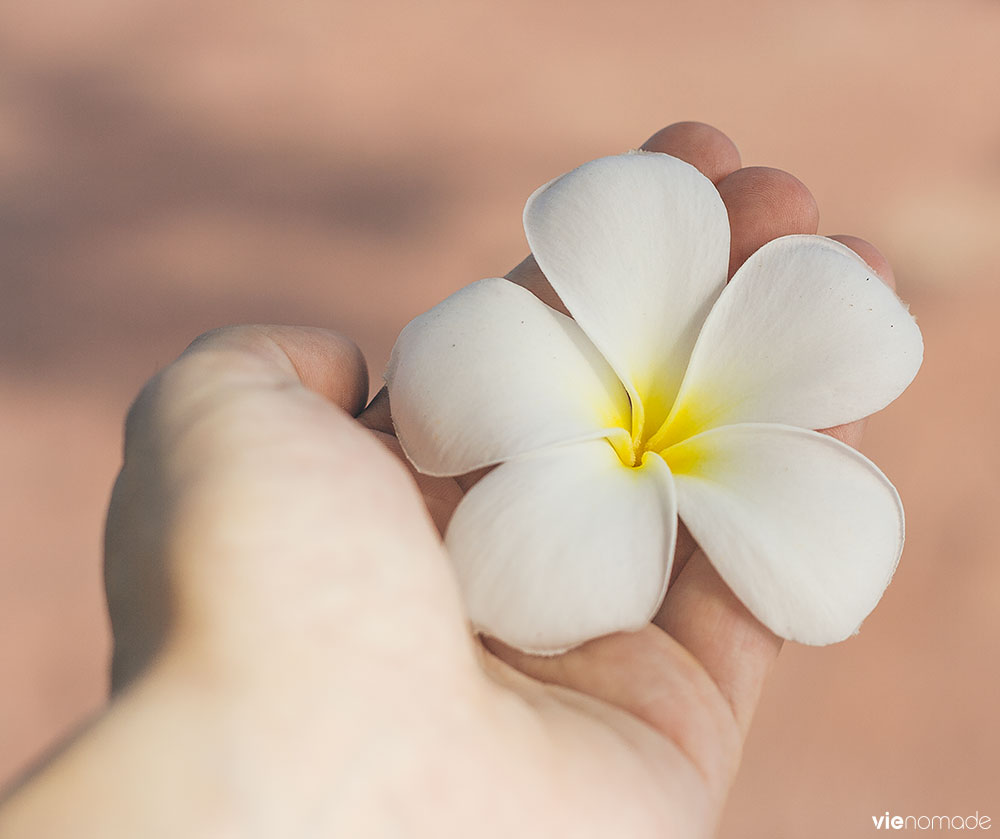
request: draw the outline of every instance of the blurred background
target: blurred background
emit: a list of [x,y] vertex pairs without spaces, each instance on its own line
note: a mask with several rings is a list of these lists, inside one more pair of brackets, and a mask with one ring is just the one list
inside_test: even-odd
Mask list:
[[925,334],[925,367],[908,393],[871,423],[865,451],[895,480],[908,509],[908,544],[896,580],[859,637],[829,649],[786,647],[767,690],[721,830],[723,839],[867,836],[873,813],[984,814],[1000,820],[1000,577],[995,507],[1000,500],[998,286],[1000,219],[1000,4],[994,0],[763,0],[539,3],[535,0],[390,2],[169,0],[60,0],[56,4],[0,3],[0,787],[97,709],[104,702],[109,636],[101,595],[100,548],[104,509],[119,461],[121,419],[141,384],[208,327],[246,321],[320,324],[345,331],[366,351],[375,387],[397,331],[412,317],[467,282],[508,271],[526,252],[519,216],[532,189],[583,161],[636,146],[660,126],[687,118],[714,123],[738,142],[745,164],[784,167],[810,185],[821,207],[821,232],[860,234],[884,249]]

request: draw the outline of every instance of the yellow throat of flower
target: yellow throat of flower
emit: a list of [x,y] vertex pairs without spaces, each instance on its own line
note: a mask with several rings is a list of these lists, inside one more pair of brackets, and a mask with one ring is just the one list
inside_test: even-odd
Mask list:
[[671,405],[658,398],[655,390],[645,397],[641,396],[633,406],[630,417],[620,417],[616,423],[618,427],[608,438],[623,465],[632,468],[642,468],[650,452],[658,455],[666,461],[673,473],[689,473],[694,464],[695,447],[679,445],[708,427],[708,419],[697,410],[698,400],[688,393],[679,401]]

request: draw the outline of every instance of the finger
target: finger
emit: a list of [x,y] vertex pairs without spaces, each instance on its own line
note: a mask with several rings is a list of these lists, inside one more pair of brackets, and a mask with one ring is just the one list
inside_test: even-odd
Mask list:
[[699,661],[729,704],[742,730],[747,730],[767,675],[782,646],[782,640],[761,624],[734,595],[708,561],[704,553],[699,550],[690,557],[668,592],[654,623],[675,639]]
[[741,163],[739,151],[731,139],[713,126],[698,122],[678,122],[656,132],[641,146],[643,150],[668,154],[685,161],[696,167],[713,182],[717,183],[740,167]]
[[[644,150],[669,154],[690,163],[716,183],[740,167],[740,157],[736,146],[725,134],[711,126],[695,122],[681,122],[666,127],[652,135],[642,146]],[[505,276],[510,280],[526,288],[548,305],[564,313],[569,314],[538,267],[533,257],[530,255]]]
[[213,330],[197,338],[185,351],[181,358],[207,352],[243,354],[270,363],[269,376],[281,376],[291,383],[297,382],[326,397],[352,416],[361,410],[367,397],[368,387],[367,365],[360,349],[349,339],[333,331],[314,327],[296,327],[280,325],[241,325]]
[[731,232],[731,254],[729,272],[730,278],[749,256],[768,241],[789,234],[815,234],[818,228],[819,216],[817,204],[810,191],[795,177],[785,171],[763,167],[749,167],[735,171],[721,180],[717,186],[729,213]]
[[655,627],[648,626],[636,632],[614,634],[597,639],[557,657],[539,657],[526,654],[492,639],[484,639],[484,645],[502,664],[485,660],[487,672],[502,684],[515,690],[519,689],[517,674],[508,674],[504,665],[541,682],[566,688],[599,700],[614,708],[623,710],[646,723],[676,745],[687,759],[694,763],[711,788],[720,796],[727,790],[738,761],[743,735],[726,702],[702,666],[681,645]]

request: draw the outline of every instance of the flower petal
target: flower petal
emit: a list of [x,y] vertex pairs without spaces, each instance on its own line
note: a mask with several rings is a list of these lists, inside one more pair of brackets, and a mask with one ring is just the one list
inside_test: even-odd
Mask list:
[[907,387],[921,364],[923,348],[919,327],[898,298],[854,252],[838,242],[819,236],[796,235],[773,240],[754,253],[738,271],[710,313],[695,348],[678,399],[661,437],[668,444],[711,427],[744,422],[775,422],[816,430],[860,419],[884,407]]
[[663,154],[641,152],[599,159],[586,164],[537,190],[528,200],[523,216],[528,242],[541,270],[579,324],[609,361],[634,397],[642,393],[647,421],[655,429],[665,419],[678,388],[701,325],[725,283],[729,256],[729,225],[726,209],[714,185],[692,165]]
[[598,440],[552,448],[502,464],[473,487],[459,505],[447,531],[446,540],[473,624],[481,631],[528,652],[559,652],[610,632],[639,629],[652,618],[664,595],[673,553],[677,525],[673,483],[663,458],[650,453],[640,468],[625,467],[606,440]]
[[675,478],[680,516],[725,582],[756,617],[779,636],[809,644],[831,644],[854,633],[879,600],[894,571],[902,549],[904,532],[903,511],[895,488],[874,464],[851,448],[826,435],[793,427],[763,424],[747,424],[716,428],[671,447],[665,455]]
[[407,325],[397,340],[385,374],[394,424],[403,450],[420,471],[432,475],[459,475],[549,445],[616,434],[626,439],[630,408],[627,395],[615,374],[573,320],[543,304],[529,292],[503,279],[487,279],[468,285]]

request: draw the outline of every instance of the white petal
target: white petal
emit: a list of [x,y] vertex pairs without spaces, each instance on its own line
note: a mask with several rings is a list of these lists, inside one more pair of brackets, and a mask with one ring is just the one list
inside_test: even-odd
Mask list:
[[666,452],[676,483],[680,516],[726,583],[755,616],[779,636],[809,644],[830,644],[852,635],[879,600],[894,571],[902,549],[904,532],[903,510],[894,487],[875,465],[851,448],[825,435],[788,426],[748,424],[713,429],[675,446]]
[[664,596],[676,535],[676,508],[670,472],[659,455],[649,454],[641,468],[625,467],[607,441],[600,440],[558,447],[504,463],[476,484],[459,505],[446,533],[446,544],[453,560],[471,619],[478,629],[511,645],[530,652],[559,652],[610,632],[639,629],[651,619]]
[[775,422],[812,429],[827,428],[872,414],[896,398],[914,378],[922,360],[923,346],[919,328],[899,299],[854,252],[837,242],[820,236],[788,236],[766,243],[738,271],[713,308],[698,339],[670,422],[677,425],[667,438],[674,441],[706,428],[741,422]]
[[528,291],[503,279],[487,279],[467,286],[407,325],[398,338],[385,374],[394,424],[403,450],[420,471],[433,475],[461,474],[527,452],[558,443],[605,436],[611,427],[626,438],[630,412],[627,395],[611,368],[573,321],[543,304]]
[[660,153],[635,153],[594,160],[539,189],[528,200],[523,217],[528,243],[543,272],[570,312],[628,386],[643,396],[648,424],[658,427],[669,411],[703,320],[725,284],[729,255],[729,226],[726,208],[711,181],[687,163]]

